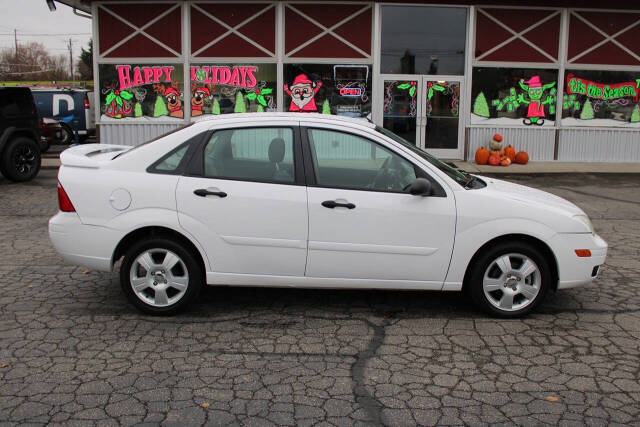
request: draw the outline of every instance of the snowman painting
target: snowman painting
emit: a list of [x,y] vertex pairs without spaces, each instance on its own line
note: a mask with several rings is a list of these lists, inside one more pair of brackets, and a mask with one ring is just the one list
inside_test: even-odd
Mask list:
[[314,97],[322,85],[321,81],[312,82],[305,74],[299,74],[294,80],[291,86],[285,84],[284,89],[291,98],[291,103],[289,109],[290,112],[318,112]]
[[530,100],[526,100],[522,94],[519,94],[518,101],[525,104],[528,104],[528,110],[527,117],[523,121],[524,125],[529,125],[533,124],[538,125],[543,125],[545,117],[544,105],[549,104],[553,102],[553,98],[549,97],[544,101],[540,101],[545,91],[546,90],[551,88],[556,84],[554,82],[543,85],[541,83],[540,77],[536,75],[527,81],[520,80],[519,84],[523,90],[527,91],[527,94]]

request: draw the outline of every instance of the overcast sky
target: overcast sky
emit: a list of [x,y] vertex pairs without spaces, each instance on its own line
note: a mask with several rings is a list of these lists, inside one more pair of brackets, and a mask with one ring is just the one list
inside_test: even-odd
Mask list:
[[17,29],[18,44],[33,41],[41,42],[53,54],[68,54],[67,44],[70,37],[72,39],[74,59],[80,54],[80,47],[86,47],[91,35],[91,20],[74,15],[71,7],[56,2],[57,10],[54,12],[50,12],[44,0],[0,0],[0,48],[14,48],[14,29]]

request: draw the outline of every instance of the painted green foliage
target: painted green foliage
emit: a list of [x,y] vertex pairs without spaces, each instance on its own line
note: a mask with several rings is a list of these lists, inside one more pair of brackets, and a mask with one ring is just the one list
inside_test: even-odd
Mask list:
[[168,110],[162,96],[158,95],[155,102],[153,116],[156,117],[165,116],[169,114]]
[[141,103],[136,103],[134,109],[134,116],[137,117],[142,117],[143,115]]
[[582,110],[580,114],[580,119],[582,120],[586,120],[593,119],[594,117],[594,113],[591,104],[590,99],[589,101],[588,97],[584,104]]
[[235,113],[246,113],[247,110],[243,94],[239,91],[237,91],[236,96],[236,98],[234,110]]
[[220,113],[220,107],[218,99],[216,98],[213,103],[212,110],[212,114],[219,115]]
[[632,113],[630,121],[633,123],[640,123],[640,104],[636,104],[636,105]]
[[322,106],[322,114],[326,114],[330,115],[331,113],[330,105],[328,101],[329,100],[325,100]]
[[489,118],[490,116],[488,104],[485,95],[481,92],[476,98],[473,108],[473,113],[479,116]]
[[[250,101],[257,101],[259,106],[265,107],[267,106],[267,102],[264,96],[273,93],[273,89],[267,88],[262,89],[258,89],[254,92],[251,92],[246,95],[246,98]],[[265,111],[263,109],[258,111]]]

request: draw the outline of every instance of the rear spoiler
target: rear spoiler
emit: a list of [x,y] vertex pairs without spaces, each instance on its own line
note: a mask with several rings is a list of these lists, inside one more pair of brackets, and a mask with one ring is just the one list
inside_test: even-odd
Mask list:
[[117,155],[134,147],[131,146],[103,144],[86,144],[68,148],[60,154],[60,161],[63,166],[68,166],[86,168],[99,168],[101,163],[105,163],[111,160]]

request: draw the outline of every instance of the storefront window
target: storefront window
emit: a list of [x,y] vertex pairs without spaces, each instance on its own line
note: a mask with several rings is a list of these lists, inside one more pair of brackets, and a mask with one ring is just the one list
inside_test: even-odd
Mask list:
[[553,125],[556,117],[556,91],[558,74],[557,70],[541,69],[530,69],[475,67],[473,73],[471,124],[501,125],[525,125],[532,126]]
[[367,65],[298,64],[297,64],[284,64],[284,110],[294,112],[317,112],[354,117],[368,117],[371,112],[371,67]]
[[99,68],[100,82],[100,102],[101,120],[117,119],[132,120],[136,119],[171,120],[180,120],[184,118],[183,81],[183,66],[178,64],[146,65],[124,64],[101,64]]
[[467,12],[466,8],[411,6],[382,6],[381,73],[408,74],[436,74],[459,75],[464,75]]
[[562,126],[613,126],[640,127],[640,104],[639,100],[640,88],[640,72],[575,70],[567,70],[565,77],[565,94],[563,101]]
[[217,114],[255,112],[276,111],[277,105],[275,92],[277,77],[276,64],[192,64],[190,68],[191,91],[192,97],[190,101],[191,116],[195,117],[205,114]]

